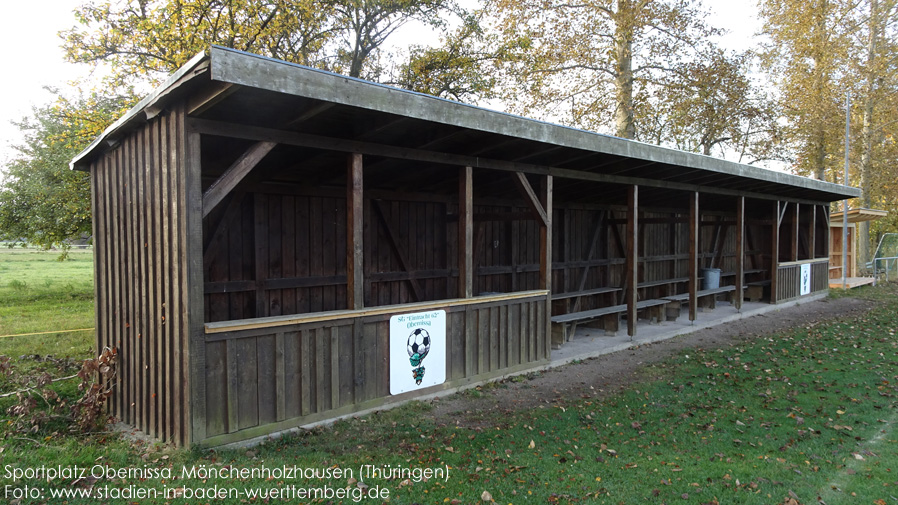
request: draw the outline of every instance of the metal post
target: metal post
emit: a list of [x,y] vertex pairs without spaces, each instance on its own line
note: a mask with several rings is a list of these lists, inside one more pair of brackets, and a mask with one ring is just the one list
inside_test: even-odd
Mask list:
[[[843,208],[842,247],[842,288],[847,290],[847,266],[848,230],[847,226],[848,222],[848,198],[843,201]],[[850,142],[849,138],[850,132],[850,91],[846,95],[846,111],[845,134],[845,149],[844,170],[843,177],[845,186],[848,186],[848,174],[850,147]]]

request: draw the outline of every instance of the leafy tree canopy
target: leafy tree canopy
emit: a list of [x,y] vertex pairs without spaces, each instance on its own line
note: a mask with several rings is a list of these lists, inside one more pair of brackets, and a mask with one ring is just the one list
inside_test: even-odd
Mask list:
[[508,103],[518,104],[518,112],[530,115],[546,111],[570,124],[597,131],[611,130],[619,137],[640,139],[637,99],[653,98],[652,86],[665,86],[679,75],[675,69],[684,62],[698,60],[707,49],[709,37],[720,32],[704,23],[705,13],[696,0],[590,0],[574,3],[558,0],[499,0],[495,24],[507,39],[528,41],[511,71],[514,78],[507,88]]
[[376,79],[379,73],[377,54],[389,36],[408,21],[415,19],[434,27],[443,26],[446,18],[460,10],[452,0],[124,0],[114,4],[96,0],[86,4],[75,12],[79,25],[63,33],[68,59],[75,62],[109,63],[115,84],[129,82],[134,78],[163,77],[183,65],[189,58],[213,44],[220,45],[305,65],[331,70],[352,76]]
[[24,142],[15,148],[18,154],[5,167],[5,175],[0,185],[0,238],[13,243],[22,242],[34,244],[47,248],[57,246],[67,247],[68,240],[89,236],[91,231],[90,186],[88,174],[69,170],[69,161],[107,127],[111,119],[121,114],[133,102],[126,96],[109,97],[94,94],[72,100],[61,97],[57,102],[47,106],[35,108],[32,116],[16,124],[24,134]]

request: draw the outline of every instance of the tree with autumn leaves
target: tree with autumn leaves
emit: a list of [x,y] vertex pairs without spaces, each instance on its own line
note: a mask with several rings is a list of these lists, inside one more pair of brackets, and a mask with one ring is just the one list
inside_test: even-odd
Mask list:
[[[861,223],[858,235],[874,240],[884,231],[898,231],[898,186],[894,183],[898,177],[898,58],[898,4],[895,0],[763,0],[761,6],[765,34],[770,38],[760,52],[764,67],[778,91],[784,126],[780,147],[796,173],[838,183],[843,183],[845,148],[846,97],[851,96],[849,116],[852,125],[849,156],[849,184],[861,187],[864,194],[852,207],[868,207],[891,210],[890,217],[874,224],[873,233],[868,233],[868,223]],[[859,241],[858,262],[863,264],[872,252],[868,241]]]
[[[789,163],[797,173],[836,181],[844,114],[840,113],[842,89],[851,89],[854,95],[855,135],[852,152],[858,174],[853,182],[862,185],[869,204],[894,209],[891,167],[895,167],[894,120],[895,100],[895,0],[763,0],[760,9],[767,44],[741,53],[723,50],[715,41],[721,31],[707,23],[707,11],[699,0],[587,0],[571,4],[560,0],[483,0],[473,8],[463,8],[454,0],[122,0],[114,3],[90,0],[76,11],[76,26],[62,34],[70,61],[106,65],[109,71],[100,88],[114,91],[157,82],[212,43],[452,99],[503,107],[513,112],[631,139],[752,163]],[[437,32],[440,43],[390,49],[388,42],[398,29],[413,21]],[[67,116],[84,116],[90,101],[69,100]],[[38,150],[31,149],[14,163],[47,166],[33,160]],[[760,62],[765,73],[759,76],[755,65]],[[107,124],[117,116],[108,110]]]

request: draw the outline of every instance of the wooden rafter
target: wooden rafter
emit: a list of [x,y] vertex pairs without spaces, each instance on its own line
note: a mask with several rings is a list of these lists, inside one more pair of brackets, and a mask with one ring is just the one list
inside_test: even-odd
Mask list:
[[219,103],[239,89],[240,87],[231,83],[219,82],[213,82],[207,90],[203,90],[202,92],[192,96],[188,104],[188,115],[198,115]]
[[530,184],[525,174],[518,172],[513,172],[512,177],[516,185],[525,198],[526,203],[536,219],[544,226],[548,225],[548,218],[546,210]]
[[277,144],[269,141],[259,141],[240,156],[203,194],[203,217],[205,218],[252,170]]
[[[763,200],[774,200],[778,197],[769,194],[715,187],[708,187],[689,182],[666,181],[649,178],[614,175],[536,164],[524,163],[478,156],[474,154],[458,154],[395,146],[281,130],[195,118],[189,118],[187,123],[190,132],[253,140],[267,140],[295,146],[346,152],[353,152],[402,160],[409,160],[433,163],[450,167],[465,166],[564,178],[578,180],[662,188],[668,190],[696,191],[733,196],[745,196]],[[810,200],[796,198],[792,200],[804,203],[819,203]]]

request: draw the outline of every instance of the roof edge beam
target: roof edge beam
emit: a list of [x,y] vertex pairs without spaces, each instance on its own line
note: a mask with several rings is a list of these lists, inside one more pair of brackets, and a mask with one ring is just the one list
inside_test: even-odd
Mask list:
[[[744,196],[748,198],[770,201],[786,200],[809,204],[829,203],[825,200],[815,200],[789,197],[668,181],[626,176],[619,176],[546,166],[449,153],[431,151],[337,138],[195,118],[188,118],[187,125],[190,130],[198,133],[250,140],[275,142],[282,144],[343,152],[351,152],[397,159],[419,161],[448,165],[454,170],[459,166],[536,174],[569,179],[626,185],[637,185],[691,192],[697,192],[730,196]],[[834,195],[833,201],[845,198],[842,194]]]

